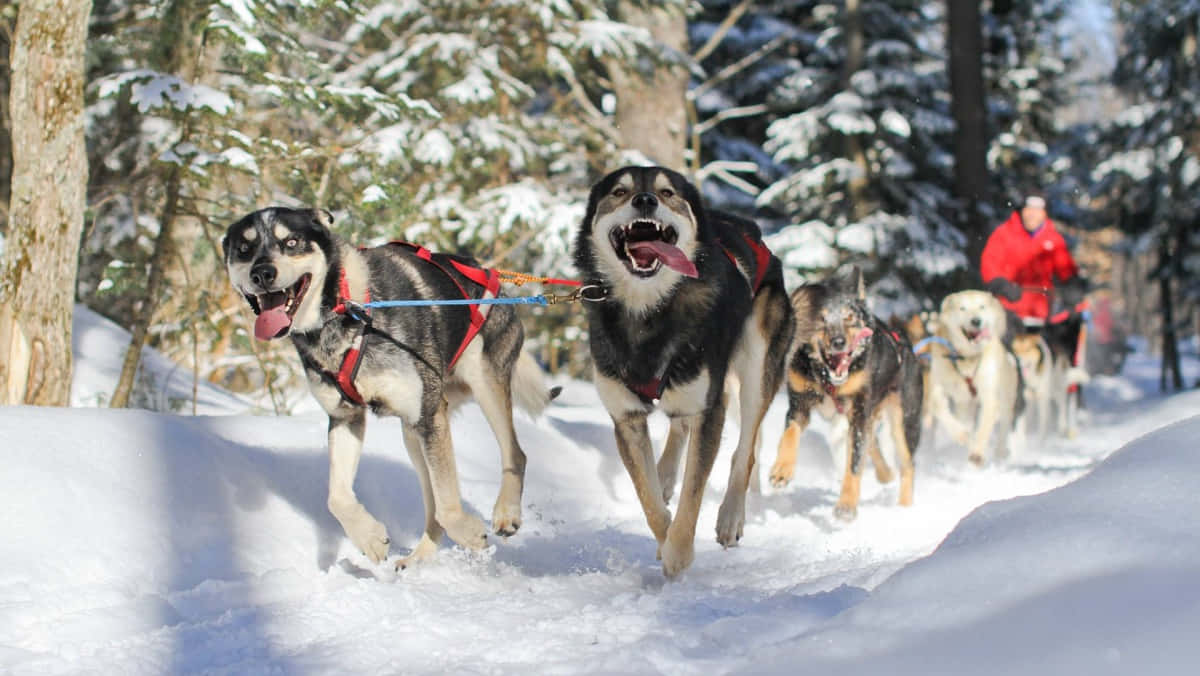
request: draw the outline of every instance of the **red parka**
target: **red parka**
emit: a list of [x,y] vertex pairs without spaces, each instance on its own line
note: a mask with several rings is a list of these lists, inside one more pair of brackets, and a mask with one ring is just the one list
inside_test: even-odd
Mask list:
[[[991,234],[983,252],[981,260],[981,275],[984,282],[1001,277],[1028,289],[1041,289],[1051,293],[1054,285],[1075,277],[1079,271],[1063,239],[1049,218],[1033,234],[1026,230],[1018,213],[1014,211],[1008,219]],[[1001,297],[1002,304],[1022,318],[1046,319],[1049,314],[1049,298],[1047,294],[1034,290],[1026,290],[1018,301],[1014,302]]]

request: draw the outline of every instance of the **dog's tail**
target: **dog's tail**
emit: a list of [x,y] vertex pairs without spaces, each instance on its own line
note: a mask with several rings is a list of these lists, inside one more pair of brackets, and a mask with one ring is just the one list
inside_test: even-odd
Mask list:
[[545,374],[534,358],[522,349],[513,371],[512,382],[512,392],[514,404],[534,417],[541,414],[552,400],[561,392],[561,387],[548,388],[545,382]]

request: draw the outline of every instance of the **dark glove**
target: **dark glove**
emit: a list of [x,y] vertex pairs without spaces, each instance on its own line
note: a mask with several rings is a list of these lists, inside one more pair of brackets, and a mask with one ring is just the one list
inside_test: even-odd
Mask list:
[[1075,276],[1057,285],[1055,290],[1056,294],[1063,304],[1070,308],[1074,307],[1083,301],[1089,286],[1087,280],[1079,276]]
[[1002,277],[995,277],[986,284],[986,289],[994,295],[1004,298],[1012,302],[1019,301],[1023,293],[1021,287],[1012,281]]

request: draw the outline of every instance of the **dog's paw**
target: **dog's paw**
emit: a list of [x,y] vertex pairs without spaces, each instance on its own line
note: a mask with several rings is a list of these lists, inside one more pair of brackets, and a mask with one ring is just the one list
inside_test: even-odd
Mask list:
[[483,521],[474,515],[458,512],[457,514],[449,515],[444,518],[439,515],[437,521],[443,527],[447,534],[454,542],[467,549],[481,549],[487,545],[487,529]]
[[521,507],[519,503],[511,504],[497,502],[495,506],[492,518],[492,525],[494,533],[503,537],[508,537],[517,533],[521,526],[522,522]]
[[664,575],[667,579],[675,579],[690,566],[694,558],[694,547],[691,541],[679,543],[668,540],[659,547],[659,553]]
[[880,484],[886,484],[891,482],[894,478],[894,473],[890,468],[882,466],[876,465],[875,470],[875,474],[877,479]]
[[784,466],[777,464],[771,468],[769,482],[773,488],[783,488],[792,480],[794,473],[794,465],[790,466]]
[[985,463],[985,459],[983,453],[973,452],[968,456],[968,461],[973,465],[977,467],[983,467]]
[[402,570],[420,563],[433,557],[436,553],[438,547],[437,543],[430,539],[427,534],[423,534],[421,539],[417,545],[410,554],[397,560],[395,566],[396,571]]
[[347,534],[355,546],[366,555],[371,562],[377,564],[386,559],[390,544],[390,540],[385,526],[373,518],[368,517],[351,526],[346,528]]
[[724,501],[719,510],[716,529],[717,542],[724,548],[736,547],[743,534],[745,516],[744,505],[736,504],[731,505]]
[[844,522],[849,522],[855,520],[857,516],[857,505],[839,501],[834,508],[834,516],[838,519]]

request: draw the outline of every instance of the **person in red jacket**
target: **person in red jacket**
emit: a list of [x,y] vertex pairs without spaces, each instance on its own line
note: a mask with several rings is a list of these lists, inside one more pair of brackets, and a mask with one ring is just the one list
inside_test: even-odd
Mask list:
[[1039,196],[1026,197],[1020,213],[1014,211],[1005,222],[993,231],[983,251],[981,261],[981,276],[989,291],[998,296],[1004,306],[1022,319],[1046,321],[1051,315],[1051,298],[1055,296],[1070,308],[1082,301],[1085,290],[1084,282],[1063,238],[1047,215],[1045,199]]

